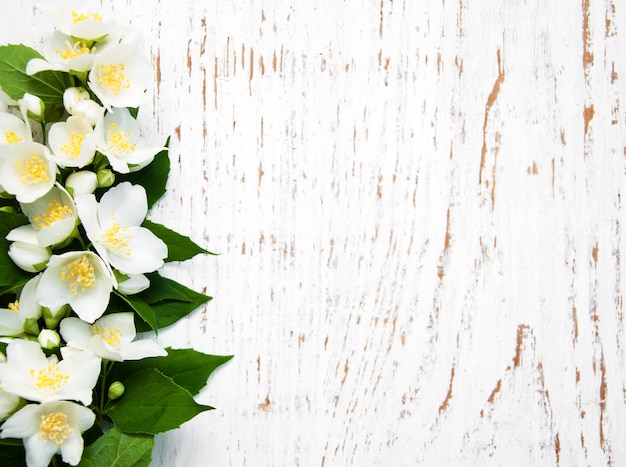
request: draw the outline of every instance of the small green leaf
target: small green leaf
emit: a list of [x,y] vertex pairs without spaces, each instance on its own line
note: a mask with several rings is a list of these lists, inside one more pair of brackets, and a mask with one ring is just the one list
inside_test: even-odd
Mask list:
[[99,438],[84,450],[83,455],[78,467],[122,466],[144,467],[148,467],[151,461],[154,438],[152,435],[140,434],[127,434],[113,428]]
[[0,211],[0,287],[5,286],[12,286],[33,276],[18,268],[8,255],[8,250],[10,242],[6,240],[6,235],[14,228],[28,223],[28,219],[22,215],[4,211]]
[[152,367],[132,375],[123,382],[126,388],[124,396],[114,402],[110,407],[107,412],[118,429],[126,433],[136,433],[159,434],[177,428],[182,424],[212,407],[198,404],[187,390],[178,385],[171,379]]
[[215,254],[203,249],[187,237],[176,232],[160,224],[145,219],[142,226],[148,229],[167,244],[168,251],[168,255],[164,262],[179,261],[184,261],[191,258],[200,253]]
[[18,100],[27,92],[40,98],[46,106],[46,114],[53,115],[62,104],[63,91],[71,86],[68,73],[53,71],[46,71],[30,76],[25,73],[27,63],[33,58],[43,58],[38,52],[31,48],[21,44],[19,45],[12,44],[0,47],[0,87],[11,99]]
[[175,383],[189,391],[192,395],[196,395],[207,383],[208,378],[216,368],[230,360],[233,356],[222,356],[205,354],[191,349],[177,349],[165,348],[169,355],[162,357],[155,357],[134,361],[129,361],[119,365],[120,368],[118,378],[138,372],[148,368],[156,368],[165,375],[172,378]]
[[136,295],[130,296],[126,296],[118,292],[113,292],[131,307],[155,332],[158,328],[155,312],[147,303]]
[[158,153],[150,164],[142,169],[125,175],[117,174],[117,182],[128,181],[134,184],[141,184],[146,190],[149,209],[163,196],[166,191],[166,185],[170,168],[170,163],[168,154],[169,138],[168,138],[165,145],[165,149]]
[[193,301],[178,287],[179,284],[172,280],[160,276],[158,272],[146,274],[150,282],[150,287],[139,295],[147,304],[153,304],[165,300],[175,300],[187,302]]
[[[164,278],[159,276],[162,284],[166,284],[171,297],[184,295],[185,301],[179,298],[171,299],[166,296],[160,295],[166,291],[163,287],[153,291],[152,281],[149,289],[133,297],[139,299],[148,304],[155,314],[156,320],[156,328],[161,329],[174,323],[186,316],[206,302],[213,298],[194,291],[170,279]],[[147,327],[142,327],[140,322],[137,329],[139,331],[146,331]]]

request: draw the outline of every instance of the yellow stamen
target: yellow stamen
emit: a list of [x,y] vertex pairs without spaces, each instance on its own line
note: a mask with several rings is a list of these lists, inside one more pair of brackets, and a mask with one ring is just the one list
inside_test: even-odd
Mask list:
[[77,12],[73,9],[71,13],[72,17],[72,22],[75,24],[88,19],[98,21],[102,21],[102,17],[100,14],[89,11],[85,13],[81,13]]
[[100,240],[106,248],[114,252],[119,255],[127,257],[133,252],[129,247],[129,240],[133,239],[133,234],[126,234],[127,226],[122,227],[119,223],[114,223],[107,231],[103,233]]
[[18,312],[19,310],[19,301],[17,300],[14,302],[12,302],[7,305],[8,309],[14,312]]
[[39,228],[44,228],[49,227],[55,222],[74,217],[74,212],[72,208],[66,205],[61,205],[58,199],[53,199],[48,205],[47,211],[41,213],[33,218],[33,221],[38,224]]
[[65,41],[66,49],[58,49],[54,52],[59,55],[63,59],[72,59],[81,56],[90,52],[90,48],[87,46],[86,42],[81,41],[77,41],[72,44],[69,41]]
[[121,91],[130,87],[130,81],[124,73],[125,67],[125,63],[121,63],[117,64],[100,65],[100,74],[98,80],[101,86],[116,95]]
[[92,324],[92,335],[98,335],[108,344],[115,347],[120,344],[120,337],[122,336],[122,332],[118,328],[110,329],[106,327],[96,324]]
[[40,433],[37,439],[39,439],[46,443],[51,440],[54,444],[59,445],[63,444],[68,435],[72,433],[72,430],[69,425],[67,415],[61,412],[53,412],[45,415],[41,415],[41,423],[39,429]]
[[68,142],[64,145],[60,147],[60,150],[69,155],[71,159],[75,159],[79,157],[81,152],[81,145],[85,138],[85,135],[80,134],[73,131],[70,134],[70,138]]
[[5,137],[5,141],[9,144],[19,142],[24,140],[13,131],[5,131],[4,133]]
[[96,287],[95,272],[93,267],[86,256],[83,257],[63,266],[61,270],[61,280],[69,282],[70,291],[73,295],[77,295],[79,291],[84,292],[87,287]]
[[24,184],[32,185],[44,182],[49,180],[48,170],[48,166],[43,158],[33,155],[30,159],[24,162],[15,162],[15,167],[21,170],[19,177],[21,182]]
[[59,372],[58,365],[54,363],[40,369],[36,374],[34,369],[30,369],[29,372],[31,376],[35,381],[35,385],[39,390],[46,389],[57,391],[62,386],[66,384],[70,376]]
[[129,142],[129,138],[132,134],[130,131],[126,132],[120,129],[115,130],[116,124],[112,122],[109,126],[109,132],[107,140],[108,144],[114,146],[117,152],[123,152],[127,154],[135,150],[135,145]]

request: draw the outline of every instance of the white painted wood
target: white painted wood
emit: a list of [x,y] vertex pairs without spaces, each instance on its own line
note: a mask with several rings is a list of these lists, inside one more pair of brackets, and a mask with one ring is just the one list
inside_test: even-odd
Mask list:
[[[153,59],[155,82],[141,116],[146,135],[159,141],[171,134],[172,174],[168,192],[151,216],[223,254],[168,267],[165,274],[216,297],[210,304],[158,337],[163,344],[237,356],[215,374],[198,400],[218,407],[158,440],[153,466],[200,466],[624,465],[626,461],[626,362],[622,294],[625,280],[622,267],[626,138],[624,120],[624,5],[614,0],[412,1],[208,1],[192,0],[140,2],[102,1],[105,12],[132,10]],[[52,24],[26,0],[2,9],[0,40],[35,45]]]

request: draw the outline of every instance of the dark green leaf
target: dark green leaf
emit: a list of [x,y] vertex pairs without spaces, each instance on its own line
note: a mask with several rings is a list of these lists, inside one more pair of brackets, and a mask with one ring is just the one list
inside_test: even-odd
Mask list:
[[100,437],[91,445],[85,448],[81,461],[77,466],[82,467],[121,466],[144,467],[148,467],[151,461],[154,438],[152,435],[140,434],[127,434],[113,428]]
[[189,391],[192,395],[196,395],[205,386],[210,375],[216,368],[230,360],[233,356],[226,356],[210,355],[199,352],[192,349],[175,349],[167,348],[168,355],[163,357],[156,357],[148,358],[136,361],[129,361],[119,365],[120,368],[118,376],[121,377],[141,371],[148,368],[156,368],[165,375],[172,378],[175,383]]
[[179,284],[172,280],[160,276],[158,272],[146,274],[150,282],[150,287],[139,295],[147,304],[153,304],[163,300],[175,300],[187,302],[193,301],[184,292],[180,290]]
[[6,240],[6,235],[14,228],[28,223],[28,219],[24,215],[0,211],[0,286],[12,286],[32,276],[16,266],[8,255],[8,250],[10,242]]
[[136,295],[130,296],[126,296],[116,291],[115,294],[130,306],[155,332],[158,328],[155,312],[152,307],[147,304],[140,298]]
[[26,467],[25,456],[25,451],[21,440],[13,439],[4,439],[0,444],[0,464],[4,467]]
[[177,428],[200,413],[213,408],[196,403],[188,391],[175,383],[171,378],[152,368],[133,374],[123,382],[126,388],[125,394],[108,409],[108,414],[118,429],[126,433],[136,433],[159,434]]
[[[167,284],[170,294],[178,296],[182,295],[186,298],[183,302],[180,298],[170,299],[160,296],[158,301],[151,302],[156,298],[155,295],[165,292],[165,290],[152,291],[152,286],[146,291],[134,296],[150,306],[154,313],[156,318],[156,328],[161,329],[170,325],[189,314],[203,304],[212,299],[212,297],[194,291],[170,279],[161,277],[160,279]],[[138,331],[147,331],[146,327],[138,326]]]
[[65,89],[71,86],[68,74],[54,71],[44,71],[31,76],[25,74],[26,66],[31,58],[43,58],[37,51],[24,45],[13,45],[0,46],[0,88],[14,100],[21,99],[26,91],[40,98],[46,106],[48,112],[56,112],[57,107],[62,105],[62,96]]
[[189,238],[174,231],[160,224],[145,219],[142,226],[148,229],[167,244],[168,251],[168,255],[165,262],[178,261],[184,261],[191,258],[200,253],[214,254],[200,247]]
[[124,175],[116,174],[116,182],[128,181],[134,184],[140,184],[146,189],[149,208],[153,206],[163,195],[166,191],[166,185],[170,167],[170,163],[168,154],[169,138],[168,138],[165,145],[165,149],[157,154],[152,162],[141,170]]

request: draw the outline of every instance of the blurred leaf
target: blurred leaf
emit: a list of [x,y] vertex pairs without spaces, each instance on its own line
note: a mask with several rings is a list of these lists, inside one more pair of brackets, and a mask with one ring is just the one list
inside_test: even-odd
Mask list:
[[114,428],[108,431],[84,450],[81,461],[77,466],[82,467],[121,466],[148,467],[151,461],[154,438],[152,435],[140,434],[126,434]]

